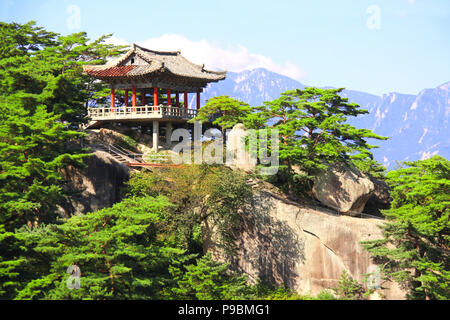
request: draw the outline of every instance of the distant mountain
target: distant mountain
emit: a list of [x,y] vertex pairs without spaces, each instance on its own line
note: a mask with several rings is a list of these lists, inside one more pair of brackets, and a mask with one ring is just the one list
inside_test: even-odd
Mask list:
[[[348,98],[350,102],[358,103],[362,108],[369,110],[369,114],[349,119],[349,123],[357,127],[370,129],[381,135],[391,137],[386,141],[370,141],[381,147],[373,150],[375,159],[392,169],[398,161],[423,159],[438,154],[450,160],[450,131],[449,126],[450,104],[450,81],[435,88],[422,90],[418,95],[403,94],[394,92],[380,96],[358,91],[350,90],[343,91],[342,95]],[[203,102],[211,97],[219,95],[229,95],[253,106],[261,105],[264,101],[268,101],[278,98],[282,92],[292,89],[305,87],[305,85],[288,77],[260,68],[249,71],[248,70],[238,73],[228,72],[226,80],[208,86],[202,96]]]
[[265,101],[269,101],[279,97],[281,93],[291,89],[306,87],[299,82],[290,78],[267,70],[259,67],[258,69],[248,70],[239,73],[229,72],[228,71],[226,79],[217,83],[210,84],[206,89],[204,94],[202,95],[204,100],[219,95],[229,95],[253,106],[263,105],[261,104]]

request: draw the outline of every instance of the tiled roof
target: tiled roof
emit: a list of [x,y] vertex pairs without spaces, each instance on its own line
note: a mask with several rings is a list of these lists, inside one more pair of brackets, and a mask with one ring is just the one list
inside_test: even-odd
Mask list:
[[127,65],[125,66],[121,66],[106,68],[108,69],[93,70],[85,71],[90,75],[91,75],[95,77],[122,77],[126,76],[129,72],[136,68],[138,66],[131,65]]
[[[131,49],[124,55],[103,65],[88,65],[84,66],[85,73],[97,77],[128,77],[149,75],[154,72],[159,71],[169,72],[177,76],[201,80],[208,82],[213,82],[225,79],[226,71],[212,71],[204,69],[204,65],[198,65],[191,62],[182,56],[180,51],[168,52],[150,50],[133,44]],[[134,65],[121,65],[134,54],[141,58],[146,64]]]

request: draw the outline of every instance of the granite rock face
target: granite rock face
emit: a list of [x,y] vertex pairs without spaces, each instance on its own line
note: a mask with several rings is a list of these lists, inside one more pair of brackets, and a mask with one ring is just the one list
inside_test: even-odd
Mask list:
[[[229,262],[236,270],[247,273],[252,281],[261,278],[274,283],[285,284],[301,293],[317,294],[322,290],[331,288],[336,286],[343,271],[346,270],[352,278],[362,283],[365,275],[374,271],[377,267],[368,254],[360,245],[361,241],[382,238],[382,233],[378,226],[383,220],[359,218],[336,214],[324,208],[317,208],[292,202],[275,193],[261,189],[255,192],[251,201],[241,212],[243,219],[236,244],[239,249],[233,256],[228,256],[216,245],[217,234],[209,221],[204,222],[204,250],[211,252],[216,259]],[[383,283],[384,290],[376,290],[388,299],[404,299],[404,293],[395,283]]]
[[59,210],[62,215],[67,217],[76,214],[83,214],[112,206],[116,202],[120,201],[120,190],[129,178],[129,173],[130,169],[126,166],[120,163],[107,153],[102,151],[95,151],[86,161],[86,167],[81,169],[70,166],[64,169],[64,174],[68,182],[66,185],[66,190],[74,194],[68,196],[64,202],[60,204]]
[[367,202],[375,189],[374,183],[371,181],[370,177],[362,173],[358,169],[342,166],[332,165],[324,172],[316,176],[314,181],[314,185],[312,190],[314,195],[322,204],[343,214],[352,215],[356,215],[362,212]]

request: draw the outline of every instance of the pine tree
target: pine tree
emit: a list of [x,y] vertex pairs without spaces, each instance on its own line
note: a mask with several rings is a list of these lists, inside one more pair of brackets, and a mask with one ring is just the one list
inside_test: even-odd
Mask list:
[[[267,126],[272,129],[278,129],[280,140],[279,146],[280,170],[287,173],[288,192],[293,193],[295,180],[308,179],[319,171],[325,169],[328,164],[338,162],[349,162],[353,160],[371,160],[373,156],[369,150],[376,147],[367,142],[367,138],[378,139],[388,139],[375,134],[367,129],[358,129],[346,123],[347,117],[356,116],[367,113],[367,110],[362,110],[356,103],[348,103],[348,99],[339,95],[343,89],[323,89],[311,87],[309,88],[292,90],[282,93],[280,98],[267,102],[262,106],[254,108],[256,112],[249,116],[247,123],[252,124],[257,129]],[[294,174],[293,169],[294,164],[305,174]]]
[[362,285],[357,281],[351,278],[351,277],[345,269],[341,275],[338,286],[332,289],[338,299],[347,300],[361,300],[365,298],[366,293]]
[[22,108],[4,104],[0,102],[0,213],[0,224],[4,224],[8,230],[13,230],[23,224],[33,225],[37,223],[45,223],[54,222],[56,217],[55,212],[57,204],[63,195],[61,187],[63,177],[57,170],[68,164],[79,163],[86,155],[69,151],[66,147],[67,142],[82,137],[81,133],[66,129],[63,123],[57,121],[59,117],[47,112],[45,106],[39,105],[33,113]]
[[61,36],[38,27],[32,21],[23,25],[15,23],[0,23],[0,35],[5,39],[0,45],[0,224],[5,224],[6,229],[10,231],[24,223],[53,223],[55,207],[62,195],[61,189],[62,179],[60,169],[68,164],[81,165],[84,151],[76,145],[84,135],[76,130],[86,114],[85,105],[91,97],[88,86],[88,77],[82,74],[82,65],[86,63],[103,63],[108,55],[118,55],[122,49],[102,43],[107,36],[102,36],[98,40],[90,42],[85,33],[77,33],[66,36]]
[[176,285],[168,290],[168,294],[178,299],[216,300],[227,300],[243,298],[249,293],[249,287],[246,286],[247,278],[246,276],[233,273],[229,271],[229,265],[213,261],[210,254],[206,255],[198,259],[196,263],[186,266],[185,270],[178,268],[171,268],[171,273],[176,281]]
[[382,226],[384,238],[379,240],[363,242],[364,247],[377,259],[382,263],[382,271],[388,280],[395,280],[408,290],[408,298],[413,299],[450,299],[450,257],[449,253],[450,241],[450,219],[450,162],[439,156],[435,156],[429,159],[410,162],[405,162],[406,167],[387,173],[387,180],[392,190],[391,195],[393,199],[390,209],[383,212],[388,221]]
[[0,297],[9,298],[36,271],[36,267],[27,263],[37,256],[26,243],[14,231],[25,224],[31,227],[56,222],[58,218],[57,205],[64,195],[62,188],[64,181],[60,170],[69,164],[81,166],[86,155],[84,150],[79,146],[79,140],[85,135],[77,130],[80,123],[84,121],[85,107],[92,95],[86,76],[82,75],[82,63],[103,63],[107,56],[119,54],[120,50],[114,46],[101,44],[105,36],[91,43],[84,33],[62,36],[35,26],[34,22],[23,24],[0,22],[0,35],[2,39],[0,46],[0,280]]
[[[30,242],[34,252],[49,260],[48,269],[43,271],[27,282],[25,287],[18,291],[16,299],[155,299],[161,296],[163,287],[172,281],[168,270],[170,265],[177,263],[185,263],[189,256],[185,256],[183,250],[169,247],[158,239],[160,232],[158,226],[165,212],[171,205],[164,197],[146,197],[142,198],[129,198],[109,208],[79,216],[73,216],[61,225],[42,226],[40,236],[35,235],[36,230],[22,229],[17,236]],[[80,289],[72,289],[67,285],[70,275],[66,271],[71,265],[76,265],[80,270]]]
[[105,96],[105,84],[94,83],[92,78],[82,74],[82,65],[87,63],[92,64],[100,64],[105,62],[108,56],[115,56],[123,52],[123,47],[104,44],[104,40],[111,35],[105,35],[94,41],[90,41],[85,32],[76,33],[66,36],[61,36],[38,27],[31,21],[25,25],[0,23],[0,35],[8,40],[0,44],[0,101],[6,104],[21,105],[24,109],[33,112],[38,105],[45,105],[48,112],[61,116],[59,120],[76,129],[79,124],[85,121],[86,108],[93,98],[100,98]]
[[238,123],[244,121],[244,120],[250,112],[250,108],[248,104],[228,96],[219,96],[209,99],[207,102],[198,112],[196,117],[190,121],[210,122],[214,125],[218,125],[221,129],[222,137],[225,137],[225,130],[231,128]]

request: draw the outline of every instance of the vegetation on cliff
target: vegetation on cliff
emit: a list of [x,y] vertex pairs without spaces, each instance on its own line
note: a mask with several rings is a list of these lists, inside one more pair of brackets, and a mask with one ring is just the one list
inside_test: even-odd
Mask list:
[[395,280],[408,290],[410,299],[450,299],[450,161],[438,156],[420,161],[406,162],[404,168],[388,172],[387,180],[392,189],[391,195],[393,199],[391,209],[383,211],[387,221],[382,227],[385,238],[364,243],[365,248],[381,263],[383,273],[387,280]]

